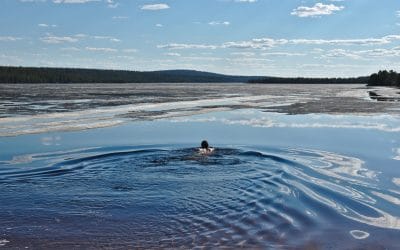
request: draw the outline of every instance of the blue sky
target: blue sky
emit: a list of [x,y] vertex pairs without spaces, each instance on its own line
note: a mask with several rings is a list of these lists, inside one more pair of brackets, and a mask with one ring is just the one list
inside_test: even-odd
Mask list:
[[192,69],[231,74],[287,76],[333,76],[338,77],[367,75],[380,69],[392,69],[400,71],[400,0],[189,0],[167,0],[163,1],[143,0],[0,0],[0,65],[67,67],[98,68],[135,70]]

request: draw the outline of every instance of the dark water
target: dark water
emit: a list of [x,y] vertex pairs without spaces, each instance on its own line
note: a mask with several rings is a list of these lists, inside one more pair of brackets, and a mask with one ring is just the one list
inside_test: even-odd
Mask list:
[[285,148],[273,148],[219,147],[212,155],[200,155],[197,148],[177,147],[154,146],[138,147],[106,147],[33,155],[4,162],[0,172],[1,197],[0,230],[8,235],[7,247],[103,247],[112,246],[148,248],[200,247],[267,248],[265,247],[301,248],[358,247],[367,244],[376,247],[394,247],[398,242],[400,224],[398,206],[381,199],[400,195],[393,191],[383,190],[379,187],[375,172],[364,168],[360,159],[323,151],[304,150]]

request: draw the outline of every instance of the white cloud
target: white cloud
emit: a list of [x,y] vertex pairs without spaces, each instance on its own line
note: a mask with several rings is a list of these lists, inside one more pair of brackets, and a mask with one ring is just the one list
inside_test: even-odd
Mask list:
[[119,56],[110,57],[113,58],[114,60],[114,58],[118,59],[133,60],[136,58],[132,56],[121,55],[117,55]]
[[159,28],[163,27],[163,25],[158,23],[159,24],[154,25],[157,27],[161,27]]
[[176,43],[172,43],[170,44],[162,45],[158,45],[157,48],[173,50],[184,49],[214,49],[218,48],[218,47],[214,45],[196,44],[184,44]]
[[68,42],[77,42],[84,39],[104,40],[108,40],[110,42],[121,42],[121,40],[111,36],[88,35],[86,34],[78,34],[71,36],[55,36],[48,33],[46,37],[42,37],[41,40],[46,43],[52,43],[54,44]]
[[40,40],[45,43],[52,44],[70,43],[75,43],[79,41],[78,38],[69,36],[45,36],[47,37],[42,37]]
[[113,42],[119,42],[122,40],[115,38],[110,38],[110,41]]
[[279,56],[283,57],[296,56],[304,56],[307,54],[303,53],[299,53],[283,52],[265,52],[267,53],[263,53],[260,55],[267,56],[275,56],[279,57]]
[[81,4],[91,2],[98,2],[101,0],[53,0],[53,2],[58,4],[62,3],[69,4]]
[[113,48],[106,48],[90,47],[86,47],[85,49],[89,51],[102,52],[118,52],[118,50]]
[[[399,160],[400,162],[400,149],[399,147],[396,151],[396,154],[398,154],[394,157],[392,158],[395,160]],[[400,178],[392,179],[395,181],[393,181],[395,184],[400,186]]]
[[119,5],[120,4],[114,1],[116,0],[106,0],[107,6],[110,8],[117,8]]
[[394,40],[400,40],[400,36],[394,35],[390,36],[386,36],[381,38],[376,38],[354,39],[334,39],[330,40],[320,39],[296,39],[290,40],[290,43],[295,44],[316,45],[377,45],[388,44],[392,42]]
[[287,44],[289,40],[283,39],[259,38],[261,39],[253,39],[249,41],[229,42],[224,43],[221,47],[224,48],[228,48],[247,49],[261,49],[263,50],[279,45]]
[[101,40],[109,40],[111,42],[121,42],[121,40],[110,36],[93,36],[94,39]]
[[316,3],[313,7],[301,6],[295,9],[291,12],[291,15],[294,15],[300,17],[310,17],[326,15],[330,15],[334,13],[335,11],[339,11],[344,9],[344,6],[337,6],[333,4],[330,4]]
[[24,61],[20,58],[20,57],[12,55],[0,54],[0,63],[5,66],[11,65],[9,66],[11,66],[16,63],[20,63]]
[[137,49],[123,49],[122,51],[125,53],[136,53],[137,51]]
[[113,16],[112,19],[119,20],[129,19],[129,17],[127,16]]
[[400,10],[398,11],[396,11],[397,16],[400,17]]
[[[103,0],[50,0],[48,1],[56,4],[83,4],[93,2],[99,2],[103,1]],[[47,2],[47,0],[19,0],[20,2],[27,3],[42,3]],[[109,5],[112,5],[115,0],[104,0],[104,1],[106,3],[111,7],[113,7]],[[116,5],[118,5],[117,3]]]
[[296,44],[304,44],[325,45],[378,45],[389,44],[393,41],[398,40],[400,40],[400,35],[390,35],[379,38],[375,38],[355,39],[334,39],[330,40],[318,39],[295,39],[291,40],[291,43]]
[[249,41],[239,42],[233,42],[237,44],[242,44],[242,46],[237,46],[238,48],[242,47],[247,48],[247,47],[252,48],[256,48],[273,47],[279,45],[289,44],[298,45],[327,45],[342,46],[347,45],[345,46],[356,45],[378,45],[389,44],[396,40],[400,40],[400,35],[390,35],[379,38],[352,39],[333,39],[329,40],[321,39],[293,39],[289,40],[283,39],[275,39],[269,38],[253,39]]
[[250,57],[255,56],[255,53],[251,52],[234,52],[230,54],[236,56]]
[[152,4],[144,5],[140,8],[143,10],[147,10],[154,11],[168,9],[170,8],[169,5],[165,4],[161,4],[162,3],[158,4]]
[[243,58],[235,58],[225,59],[229,62],[239,64],[243,64],[258,63],[272,62],[272,60],[263,58],[249,57],[245,57]]
[[61,48],[61,50],[66,51],[80,51],[80,49],[76,47],[64,47],[66,48]]
[[399,57],[400,55],[400,47],[393,47],[395,48],[386,49],[378,48],[369,50],[355,51],[353,53],[369,57]]
[[57,27],[57,25],[51,24],[39,23],[41,24],[38,24],[39,27],[48,28],[50,27],[53,28]]
[[15,41],[22,40],[22,39],[18,37],[8,36],[0,36],[0,41],[7,42],[11,42]]
[[330,51],[326,54],[322,55],[322,58],[336,58],[345,57],[353,59],[361,59],[363,58],[359,55],[353,52],[342,49],[335,49]]
[[182,55],[178,53],[166,53],[163,55],[172,56],[179,57]]
[[69,4],[81,4],[91,2],[98,2],[101,0],[53,0],[54,3],[58,4],[62,3]]
[[47,0],[20,0],[20,2],[44,2]]
[[187,57],[183,57],[183,59],[190,61],[221,61],[225,59],[220,57],[204,56],[189,56]]
[[207,24],[214,26],[220,25],[229,26],[230,24],[230,22],[226,21],[212,21]]
[[254,3],[258,1],[259,0],[234,0],[235,2],[246,3]]
[[82,38],[87,38],[88,36],[88,35],[80,33],[81,34],[76,34],[75,37]]
[[[290,39],[292,40],[284,39],[262,38],[253,39],[246,41],[238,41],[226,42],[220,45],[202,44],[169,43],[171,44],[158,45],[157,48],[174,50],[175,49],[225,49],[229,48],[234,49],[251,49],[266,50],[275,47],[285,45],[314,45],[337,46],[362,46],[385,45],[391,44],[395,41],[400,41],[400,35],[389,35],[379,38],[373,38],[351,39],[333,39],[329,40],[321,39]],[[274,52],[270,52],[270,56],[300,56],[305,55],[302,53],[296,53]]]

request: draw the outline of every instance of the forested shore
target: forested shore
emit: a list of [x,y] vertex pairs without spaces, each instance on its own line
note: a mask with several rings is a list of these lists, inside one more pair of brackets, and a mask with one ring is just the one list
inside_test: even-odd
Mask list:
[[249,83],[255,83],[274,84],[272,83],[278,84],[280,83],[285,84],[283,83],[289,84],[287,83],[296,84],[357,84],[355,83],[363,84],[367,83],[369,78],[368,77],[346,78],[314,78],[298,77],[294,78],[274,77],[265,77],[263,78],[250,80]]
[[0,83],[182,83],[186,82],[190,83],[213,82],[217,83],[222,82],[246,82],[255,77],[239,76],[233,76],[213,73],[190,70],[178,70],[150,71],[146,72],[140,71],[113,70],[91,69],[67,68],[47,68],[25,67],[4,67],[0,67]]
[[369,79],[368,81],[368,85],[373,86],[393,86],[400,87],[400,74],[392,70],[388,71],[386,70],[382,70],[377,73],[372,74]]
[[392,70],[382,70],[369,76],[346,78],[319,78],[299,77],[291,78],[281,77],[239,76],[227,75],[191,70],[175,70],[153,71],[144,72],[140,71],[114,70],[90,69],[68,68],[22,67],[18,67],[0,66],[0,83],[186,83],[200,83],[208,82],[213,83],[236,82],[247,83],[270,84],[367,84],[371,86],[395,86],[400,87],[400,74]]

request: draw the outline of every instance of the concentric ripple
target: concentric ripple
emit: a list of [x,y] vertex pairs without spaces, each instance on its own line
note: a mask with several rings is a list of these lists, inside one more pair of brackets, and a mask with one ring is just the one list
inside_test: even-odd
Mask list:
[[[362,160],[329,152],[293,149],[237,148],[218,148],[211,155],[201,155],[196,148],[173,149],[162,147],[115,147],[111,148],[98,148],[36,155],[18,156],[7,162],[0,163],[0,192],[5,202],[0,205],[0,224],[15,229],[14,234],[36,236],[50,229],[55,236],[107,240],[118,240],[132,246],[147,247],[188,247],[201,246],[216,247],[220,246],[237,247],[289,246],[295,247],[321,243],[316,236],[335,231],[338,238],[347,235],[350,239],[365,240],[374,230],[386,230],[397,233],[400,228],[400,221],[398,209],[399,192],[379,189],[378,173],[369,170]],[[27,218],[31,223],[31,227],[25,225]]]

